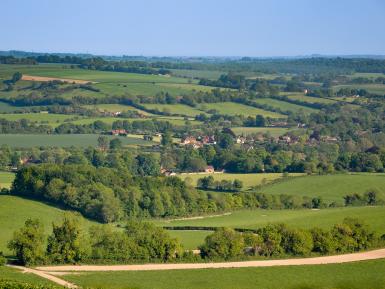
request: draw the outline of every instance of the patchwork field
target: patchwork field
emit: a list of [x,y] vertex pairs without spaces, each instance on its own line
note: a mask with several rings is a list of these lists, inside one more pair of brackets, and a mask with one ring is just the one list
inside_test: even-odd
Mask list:
[[367,174],[363,173],[357,174],[341,174],[317,176],[318,175],[310,176],[306,176],[299,178],[291,178],[281,182],[269,185],[260,189],[260,191],[270,194],[283,194],[315,197],[320,196],[324,201],[329,202],[335,201],[341,203],[343,202],[343,197],[348,194],[355,193],[362,194],[369,190],[373,189],[381,193],[385,194],[385,174]]
[[[4,134],[0,136],[1,144],[10,145],[8,146],[15,147],[52,146],[63,147],[78,146],[82,147],[91,146],[96,146],[99,135],[85,134],[71,134],[53,135],[25,134]],[[147,141],[142,139],[125,137],[119,137],[123,144],[124,145],[135,145],[133,146],[142,145],[151,145],[155,142]],[[115,138],[115,136],[106,136],[110,139]]]
[[146,289],[210,289],[214,288],[227,289],[253,289],[257,288],[270,289],[292,289],[296,288],[309,289],[381,289],[385,288],[385,275],[377,273],[385,271],[385,260],[380,260],[356,262],[354,263],[321,265],[303,266],[291,266],[256,268],[208,269],[157,271],[106,272],[82,273],[74,275],[64,275],[63,278],[74,283],[85,287],[117,289],[129,288]]
[[204,112],[198,109],[182,104],[143,104],[146,108],[151,109],[156,109],[161,112],[166,112],[172,114],[177,114],[184,115],[192,117],[194,117]]
[[9,188],[10,187],[12,182],[13,182],[14,176],[15,176],[14,173],[8,172],[6,172],[0,171],[0,189],[4,187],[7,188]]
[[237,135],[249,135],[261,133],[263,134],[268,133],[273,137],[277,137],[286,133],[293,130],[293,128],[288,128],[268,127],[234,127],[230,129]]
[[[213,174],[208,173],[190,173],[184,174],[177,175],[184,180],[189,179],[193,185],[196,185],[199,179],[208,176],[213,176],[215,180],[219,181],[222,180],[231,180],[238,179],[243,182],[243,190],[249,189],[251,187],[257,186],[263,183],[267,183],[273,180],[279,179],[284,176],[280,173],[266,173],[244,174],[218,173]],[[293,177],[304,175],[299,173],[294,173],[289,175]]]
[[308,107],[290,103],[288,102],[278,100],[269,98],[262,98],[254,100],[255,103],[262,105],[267,105],[285,111],[289,111],[295,113],[301,112],[309,114],[317,111],[319,110]]
[[251,116],[255,117],[257,115],[263,115],[264,117],[279,118],[283,118],[287,117],[283,115],[278,113],[268,111],[250,106],[245,105],[237,103],[229,102],[223,102],[221,103],[207,103],[200,105],[200,109],[207,111],[212,110],[217,110],[220,114],[231,115],[238,115]]
[[[14,231],[22,227],[27,218],[37,218],[41,220],[44,225],[44,228],[47,235],[51,232],[51,226],[52,222],[57,222],[61,220],[65,211],[43,203],[14,196],[4,195],[0,195],[0,226],[1,230],[0,239],[0,250],[7,254],[11,253],[6,246],[7,242],[11,239]],[[89,221],[83,218],[82,219],[82,227],[87,228],[98,223]]]

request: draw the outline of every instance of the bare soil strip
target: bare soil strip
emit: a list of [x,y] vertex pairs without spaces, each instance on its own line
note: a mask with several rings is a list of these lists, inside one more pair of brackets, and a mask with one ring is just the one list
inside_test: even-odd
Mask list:
[[96,82],[89,81],[85,80],[69,79],[65,78],[44,77],[40,76],[24,75],[22,75],[22,80],[30,81],[34,81],[45,82],[57,80],[62,82],[79,84],[96,83]]
[[21,266],[7,265],[10,267],[18,269],[23,271],[23,273],[31,273],[46,279],[57,284],[68,288],[73,288],[71,289],[79,288],[76,285],[61,279],[55,276],[53,276],[47,273],[48,272],[41,271],[34,269]]
[[380,259],[385,258],[385,249],[380,249],[366,252],[329,256],[307,258],[289,259],[268,260],[233,262],[207,263],[190,263],[168,264],[151,264],[129,265],[78,265],[54,266],[36,267],[37,270],[46,272],[50,274],[54,274],[54,272],[93,271],[138,271],[161,270],[201,269],[212,268],[234,268],[257,267],[286,266],[309,265],[334,264],[367,260]]

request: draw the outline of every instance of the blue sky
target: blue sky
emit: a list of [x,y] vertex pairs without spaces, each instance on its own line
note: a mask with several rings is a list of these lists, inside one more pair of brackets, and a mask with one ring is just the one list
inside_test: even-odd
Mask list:
[[14,49],[41,52],[71,52],[119,55],[223,56],[288,56],[318,54],[385,54],[385,1],[379,0],[307,0],[232,0],[107,0],[1,0],[0,33],[0,50]]

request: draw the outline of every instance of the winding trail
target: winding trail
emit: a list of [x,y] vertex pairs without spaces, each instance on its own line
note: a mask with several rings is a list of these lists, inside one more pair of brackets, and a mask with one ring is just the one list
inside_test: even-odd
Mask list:
[[201,263],[151,264],[127,265],[76,265],[54,266],[49,266],[37,267],[33,269],[20,266],[16,266],[8,265],[11,267],[16,268],[28,273],[32,273],[63,286],[70,288],[78,288],[76,285],[61,279],[57,276],[69,274],[76,274],[76,272],[130,271],[170,270],[200,269],[219,268],[234,268],[257,267],[287,266],[310,265],[332,264],[352,262],[379,259],[385,258],[385,248],[371,251],[348,254],[328,256],[307,258],[267,260],[244,261],[236,262]]

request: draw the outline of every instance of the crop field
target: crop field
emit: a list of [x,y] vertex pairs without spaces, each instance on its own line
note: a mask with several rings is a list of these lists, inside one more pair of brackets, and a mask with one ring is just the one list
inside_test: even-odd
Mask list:
[[[0,143],[3,144],[18,148],[19,147],[50,146],[63,147],[78,146],[83,147],[92,146],[96,146],[99,135],[93,134],[63,134],[59,135],[37,134],[4,134],[0,136]],[[143,139],[124,137],[119,137],[123,144],[124,145],[135,145],[133,146],[142,145],[150,145],[154,144],[154,142],[142,140]],[[116,138],[115,136],[107,136],[109,139]]]
[[371,228],[381,234],[385,233],[385,206],[379,206],[377,207],[351,207],[331,208],[316,210],[307,209],[291,210],[266,210],[260,209],[235,211],[230,214],[219,216],[206,217],[199,219],[171,220],[153,220],[157,225],[164,226],[199,226],[222,227],[247,228],[254,229],[264,226],[270,223],[285,223],[291,227],[306,228],[318,227],[329,228],[333,225],[341,221],[346,217],[357,217],[369,224]]
[[[45,232],[48,235],[51,231],[52,222],[57,222],[61,220],[65,211],[49,205],[36,201],[21,198],[16,196],[0,195],[0,226],[1,230],[0,239],[0,250],[7,254],[11,253],[6,247],[7,242],[11,239],[14,231],[22,227],[27,218],[36,218],[40,219],[44,226]],[[87,228],[98,223],[89,221],[81,217],[83,227]]]
[[355,193],[362,194],[369,190],[375,190],[381,193],[385,194],[385,174],[374,174],[356,173],[354,174],[342,174],[318,176],[318,175],[287,179],[281,182],[269,185],[260,189],[260,191],[270,194],[283,194],[304,196],[313,197],[322,197],[323,201],[330,202],[335,201],[341,203],[343,202],[343,197],[348,194]]
[[[165,76],[115,72],[99,71],[74,68],[73,70],[66,65],[41,64],[37,65],[0,65],[0,78],[7,79],[16,71],[32,76],[49,77],[65,79],[71,79],[95,82],[94,87],[99,89],[99,92],[87,91],[78,89],[74,91],[63,93],[62,97],[67,98],[71,98],[75,95],[90,96],[121,95],[125,94],[138,95],[140,94],[152,96],[160,92],[168,92],[174,95],[179,95],[184,93],[188,93],[192,91],[210,91],[212,87],[197,85],[197,80],[193,80],[180,77]],[[12,97],[16,95],[18,91],[14,91],[10,93],[2,92],[1,96],[6,97]],[[32,81],[21,81],[18,86],[28,85]]]
[[296,113],[301,112],[308,114],[316,112],[318,112],[318,110],[316,109],[287,102],[269,98],[262,98],[254,100],[255,103],[262,105],[266,105],[283,110],[284,111],[288,111]]
[[0,171],[0,189],[4,187],[7,188],[9,188],[10,187],[12,182],[13,182],[14,176],[15,176],[14,173],[8,172],[6,172]]
[[160,111],[161,112],[167,112],[173,114],[178,114],[193,117],[200,114],[205,112],[198,109],[182,104],[143,104],[146,108],[151,109],[156,109]]
[[288,128],[270,127],[234,127],[230,129],[237,135],[245,135],[245,136],[249,135],[263,133],[261,134],[269,133],[271,136],[276,137],[283,135],[288,132],[293,130],[292,128]]
[[[211,173],[186,173],[188,174],[183,174],[177,175],[185,181],[188,177],[194,186],[197,184],[198,179],[208,176],[213,176],[215,180],[219,181],[222,180],[231,180],[238,179],[243,182],[243,190],[249,189],[251,187],[260,185],[263,183],[267,183],[273,180],[277,179],[282,178],[282,173],[265,173],[243,174],[219,173],[209,174]],[[289,175],[293,177],[304,175],[299,173],[294,173]]]
[[134,288],[141,289],[211,289],[215,288],[226,289],[253,289],[257,288],[270,289],[292,289],[296,288],[319,289],[385,289],[385,274],[378,274],[385,271],[385,259],[378,260],[339,264],[316,265],[306,266],[288,266],[257,268],[206,269],[159,271],[104,272],[83,273],[71,275],[64,275],[63,278],[84,287],[118,289]]
[[268,111],[250,106],[245,105],[237,103],[229,102],[223,102],[221,103],[207,103],[200,105],[200,109],[207,111],[210,110],[217,110],[220,114],[229,115],[238,115],[251,116],[255,117],[257,115],[263,115],[264,117],[279,118],[283,118],[287,117],[283,115],[278,113]]

